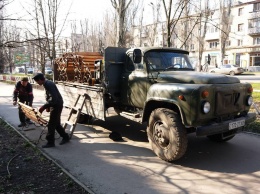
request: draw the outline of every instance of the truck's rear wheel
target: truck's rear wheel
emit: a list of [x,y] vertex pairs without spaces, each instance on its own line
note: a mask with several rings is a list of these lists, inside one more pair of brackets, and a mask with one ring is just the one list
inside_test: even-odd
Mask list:
[[186,129],[182,123],[181,119],[179,114],[171,110],[163,108],[159,108],[152,112],[149,120],[149,124],[147,128],[147,132],[149,141],[153,150],[157,156],[164,160],[168,161],[172,161],[176,160],[180,158],[185,154],[187,147],[187,136]]

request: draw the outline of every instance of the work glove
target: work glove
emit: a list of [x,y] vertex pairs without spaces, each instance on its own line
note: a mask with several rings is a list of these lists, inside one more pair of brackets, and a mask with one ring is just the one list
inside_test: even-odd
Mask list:
[[39,112],[42,113],[45,109],[43,105],[41,108],[40,106]]
[[16,106],[17,105],[17,101],[13,101],[13,105]]

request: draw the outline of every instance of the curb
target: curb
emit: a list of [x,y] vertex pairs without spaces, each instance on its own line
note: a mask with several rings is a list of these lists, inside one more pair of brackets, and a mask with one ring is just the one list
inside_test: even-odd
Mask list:
[[52,158],[48,155],[47,154],[47,153],[40,149],[34,144],[24,135],[18,130],[13,126],[1,117],[0,116],[0,120],[4,121],[5,123],[15,131],[25,140],[33,147],[38,149],[38,151],[40,151],[42,155],[43,155],[48,159],[50,160],[56,165],[67,175],[75,182],[84,189],[90,194],[96,194],[93,191],[88,188],[88,186],[87,186],[82,183],[76,178],[71,174],[64,168]]
[[258,133],[251,132],[245,131],[242,132],[250,135],[259,136],[260,138],[260,134]]

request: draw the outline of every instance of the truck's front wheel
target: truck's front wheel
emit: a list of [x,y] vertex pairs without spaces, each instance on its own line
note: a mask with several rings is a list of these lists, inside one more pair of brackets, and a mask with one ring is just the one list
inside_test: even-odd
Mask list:
[[181,119],[179,114],[171,110],[163,108],[159,108],[152,112],[149,120],[149,124],[147,128],[147,132],[149,141],[153,150],[157,156],[164,160],[168,161],[172,161],[176,160],[180,158],[185,154],[187,147],[187,136],[186,129],[182,123]]

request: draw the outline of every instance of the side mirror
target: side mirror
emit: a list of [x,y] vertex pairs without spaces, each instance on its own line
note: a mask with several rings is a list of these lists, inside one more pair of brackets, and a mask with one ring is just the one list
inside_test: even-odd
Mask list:
[[140,49],[134,49],[133,54],[133,62],[136,63],[140,63],[142,58],[142,53]]

